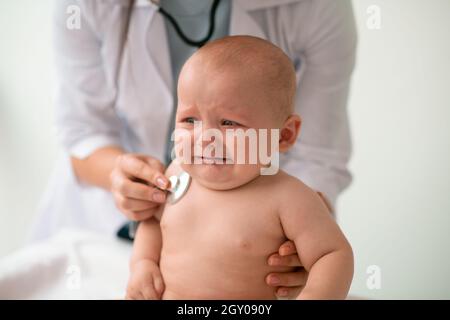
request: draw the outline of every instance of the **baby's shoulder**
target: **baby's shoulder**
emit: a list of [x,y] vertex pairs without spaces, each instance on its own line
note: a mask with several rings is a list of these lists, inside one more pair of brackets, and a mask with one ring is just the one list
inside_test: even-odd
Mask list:
[[304,194],[314,191],[299,179],[285,172],[286,171],[279,170],[277,174],[272,177],[272,185],[277,193],[286,194]]
[[311,188],[299,179],[281,170],[273,178],[273,191],[281,205],[286,206],[286,205],[299,206],[307,206],[315,203],[320,202],[320,198],[318,194]]

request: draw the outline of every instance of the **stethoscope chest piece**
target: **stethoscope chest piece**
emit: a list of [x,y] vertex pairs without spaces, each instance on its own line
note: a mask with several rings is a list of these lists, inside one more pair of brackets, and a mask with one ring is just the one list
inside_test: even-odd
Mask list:
[[189,174],[187,172],[183,171],[178,175],[179,176],[175,175],[169,177],[170,184],[170,188],[168,190],[170,193],[167,199],[167,200],[170,204],[174,204],[180,200],[185,194],[190,186],[191,178]]

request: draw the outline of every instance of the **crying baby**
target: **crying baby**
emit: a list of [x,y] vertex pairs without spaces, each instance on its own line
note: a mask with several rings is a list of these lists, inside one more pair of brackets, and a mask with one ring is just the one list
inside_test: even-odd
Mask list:
[[[299,133],[301,120],[294,112],[294,100],[296,89],[295,73],[291,60],[278,48],[265,40],[248,36],[234,36],[220,39],[209,43],[197,51],[184,65],[179,78],[176,129],[182,132],[177,143],[176,157],[166,171],[167,176],[189,176],[190,181],[184,183],[176,201],[167,201],[153,218],[140,223],[136,235],[130,267],[130,277],[127,290],[127,298],[134,299],[276,299],[275,289],[266,285],[265,278],[271,272],[289,272],[294,268],[270,266],[266,263],[268,256],[274,252],[288,239],[294,242],[301,262],[308,274],[306,284],[297,299],[345,299],[353,276],[353,256],[351,247],[318,194],[296,178],[280,170],[270,170],[264,174],[264,169],[273,168],[277,152],[286,152],[294,145]],[[256,135],[256,145],[237,143],[237,135],[220,140],[220,145],[206,155],[195,151],[199,148],[206,148],[214,142],[194,136],[200,122],[202,134],[210,129],[220,133],[232,132],[265,131],[266,135]],[[262,145],[269,151],[272,162],[251,161],[253,154],[258,152]],[[276,149],[271,143],[276,137]],[[243,141],[250,140],[248,134]]]

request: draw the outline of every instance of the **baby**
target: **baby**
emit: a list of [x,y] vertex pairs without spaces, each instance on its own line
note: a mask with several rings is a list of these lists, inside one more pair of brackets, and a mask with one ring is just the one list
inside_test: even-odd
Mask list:
[[[137,231],[131,263],[131,273],[127,291],[127,298],[166,299],[276,299],[275,289],[265,284],[265,276],[271,272],[293,271],[288,268],[273,267],[266,264],[268,256],[275,251],[288,239],[294,241],[301,262],[309,274],[306,284],[297,299],[345,299],[353,276],[353,256],[351,247],[318,194],[297,179],[280,170],[276,170],[271,174],[261,174],[274,163],[251,162],[251,147],[244,147],[245,163],[238,163],[235,156],[240,150],[228,140],[209,155],[194,152],[197,147],[204,147],[213,144],[207,139],[193,139],[196,126],[201,121],[202,132],[213,129],[223,133],[229,131],[268,130],[269,134],[262,138],[258,135],[258,149],[264,143],[273,161],[277,152],[286,152],[294,145],[300,129],[300,117],[294,114],[294,101],[296,86],[295,73],[290,59],[278,48],[265,40],[248,36],[233,36],[214,41],[199,49],[185,64],[180,75],[178,90],[179,102],[176,117],[176,128],[186,133],[180,138],[192,148],[179,153],[165,173],[168,177],[185,171],[193,178],[184,196],[177,203],[166,203],[153,218],[141,223]],[[267,147],[274,138],[276,147]],[[278,129],[275,135],[271,129]]]

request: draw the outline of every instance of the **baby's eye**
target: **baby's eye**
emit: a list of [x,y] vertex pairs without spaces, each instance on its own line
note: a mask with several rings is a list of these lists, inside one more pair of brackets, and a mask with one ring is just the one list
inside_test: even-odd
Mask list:
[[189,117],[185,118],[181,121],[186,123],[195,124],[193,123],[197,120],[193,117]]
[[227,120],[223,120],[222,123],[223,126],[237,126],[240,124],[234,121],[228,120]]

